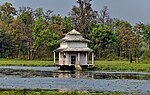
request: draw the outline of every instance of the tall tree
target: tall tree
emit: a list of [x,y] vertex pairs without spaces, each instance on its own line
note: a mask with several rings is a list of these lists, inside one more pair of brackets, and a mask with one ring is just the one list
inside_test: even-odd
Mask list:
[[119,39],[121,53],[123,57],[129,58],[131,63],[132,63],[132,60],[133,52],[136,51],[137,43],[137,39],[135,33],[129,28],[124,27],[124,28],[121,29],[118,33],[118,41]]
[[52,32],[53,32],[58,35],[59,35],[60,39],[61,38],[64,36],[63,32],[65,28],[63,22],[63,18],[59,15],[53,15],[51,18],[51,22],[49,26]]
[[104,57],[102,58],[106,58],[108,55],[109,54],[114,51],[114,50],[116,43],[116,38],[114,32],[113,32],[111,27],[109,26],[100,25],[96,28],[93,28],[93,30],[91,34],[91,48],[93,48],[96,52],[97,50],[97,57],[99,58]]
[[137,51],[138,63],[140,63],[140,58],[141,54],[140,53],[143,42],[143,32],[144,24],[142,23],[138,23],[133,27],[135,28],[133,28],[137,38]]
[[51,30],[47,25],[45,21],[42,17],[39,17],[36,21],[35,19],[35,24],[33,28],[32,37],[33,37],[32,52],[32,57],[34,60],[36,53],[37,55],[37,50],[41,47],[45,46],[46,47],[53,47],[58,44],[57,41],[59,36],[57,35],[53,32]]
[[123,29],[122,28],[132,29],[132,27],[129,22],[123,20],[115,19],[113,23],[112,27],[117,39],[117,50],[116,51],[118,55],[119,58],[121,54],[121,43],[119,41],[119,37],[118,39],[119,35],[119,31]]
[[16,58],[24,58],[24,60],[27,53],[26,50],[27,52],[27,47],[26,36],[24,32],[24,27],[23,29],[24,25],[20,19],[16,19],[14,20],[13,21],[10,25],[11,25],[10,30],[11,28],[11,35],[15,36],[14,37],[13,39],[13,43],[14,43],[16,47],[15,46],[16,50],[15,49],[16,52]]
[[72,30],[73,28],[73,22],[72,22],[70,17],[65,16],[63,19],[63,23],[64,27],[63,33],[66,33]]
[[98,16],[98,20],[100,24],[105,25],[111,25],[113,23],[113,19],[112,18],[111,19],[108,11],[108,7],[106,6],[104,6],[102,10],[99,12]]
[[5,4],[1,5],[0,6],[0,20],[6,23],[7,24],[11,22],[16,14],[16,9],[13,7],[11,3],[6,2]]
[[145,25],[143,29],[143,38],[146,43],[147,43],[149,51],[150,49],[150,25]]
[[15,15],[16,15],[16,10],[12,5],[11,3],[6,3],[8,2],[4,3],[6,4],[0,5],[0,45],[1,57],[8,57],[8,55],[11,55],[13,51],[14,47],[12,46],[14,46],[12,41],[13,37],[14,36],[10,35],[10,24],[13,20]]
[[34,23],[34,18],[33,9],[29,7],[20,7],[18,18],[22,23],[23,24],[22,31],[25,37],[28,49],[28,60],[32,59],[31,58],[31,53],[32,39],[32,31],[34,30],[32,30]]
[[97,16],[97,11],[94,11],[91,6],[91,3],[89,3],[93,0],[77,0],[77,2],[78,6],[73,6],[73,7],[70,13],[69,14],[70,18],[72,19],[74,28],[78,31],[82,33],[83,33],[83,34],[86,38],[92,29],[91,26],[97,22],[96,20]]

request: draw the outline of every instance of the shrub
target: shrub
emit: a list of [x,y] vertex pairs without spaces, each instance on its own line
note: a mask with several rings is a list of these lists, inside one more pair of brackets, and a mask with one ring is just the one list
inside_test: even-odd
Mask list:
[[146,51],[142,54],[141,61],[147,62],[146,63],[150,61],[150,50],[144,50]]

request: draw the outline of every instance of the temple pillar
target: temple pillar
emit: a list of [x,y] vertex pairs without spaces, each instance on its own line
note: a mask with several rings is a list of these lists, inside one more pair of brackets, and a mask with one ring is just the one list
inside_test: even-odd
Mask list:
[[80,53],[78,53],[78,64],[80,64]]
[[56,56],[54,51],[54,63],[56,63],[56,59],[55,56]]
[[59,65],[62,64],[61,61],[61,53],[59,51]]
[[88,55],[87,57],[88,53],[86,51],[85,58],[85,64],[88,64]]
[[94,64],[94,53],[92,51],[92,64]]

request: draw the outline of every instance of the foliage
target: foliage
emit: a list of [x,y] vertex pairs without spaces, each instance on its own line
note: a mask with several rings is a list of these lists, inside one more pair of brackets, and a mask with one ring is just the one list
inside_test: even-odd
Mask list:
[[61,16],[57,15],[59,16],[55,16],[55,15],[51,17],[51,24],[49,26],[51,30],[52,31],[56,34],[59,35],[60,39],[61,38],[64,36],[63,31],[65,28],[63,22],[63,18]]
[[[113,51],[114,47],[115,49],[116,39],[115,34],[113,32],[111,27],[110,26],[98,25],[98,26],[97,28],[93,28],[93,30],[90,36],[91,36],[91,46],[96,52],[97,50],[99,54],[97,54],[98,56],[98,58],[103,57],[105,58],[107,55],[107,53]],[[100,54],[102,55],[99,55]]]
[[16,10],[12,5],[11,3],[6,2],[5,4],[1,5],[0,6],[0,20],[5,22],[6,23],[10,23],[13,19],[14,17],[12,16],[16,15]]
[[75,2],[79,5],[77,6],[73,6],[73,7],[69,15],[73,22],[73,25],[76,30],[82,33],[83,33],[84,36],[87,37],[91,30],[91,26],[95,23],[96,23],[97,16],[96,18],[97,12],[92,9],[91,4],[90,2],[93,0],[78,0]]
[[99,12],[98,17],[99,23],[103,25],[112,25],[113,21],[112,17],[111,19],[108,11],[108,7],[106,6],[104,6],[102,10]]
[[59,43],[57,43],[58,37],[58,35],[57,35],[50,30],[44,21],[42,17],[39,17],[35,22],[35,24],[33,28],[32,37],[33,41],[32,48],[32,59],[34,59],[37,53],[37,51],[39,48],[44,46],[49,47],[53,47]]
[[148,45],[148,49],[150,49],[150,25],[145,25],[144,29],[143,30],[143,36],[144,40],[147,44]]
[[118,32],[121,28],[126,27],[127,28],[131,28],[132,27],[130,23],[126,21],[117,19],[116,18],[114,22],[113,23],[114,28],[115,26],[115,31]]
[[138,58],[138,63],[143,51],[150,49],[150,25],[146,25],[142,23],[138,23],[133,27],[129,22],[115,18],[115,19],[110,17],[109,11],[107,6],[104,6],[99,12],[94,10],[92,7],[92,0],[76,0],[77,5],[74,5],[69,13],[69,15],[64,17],[59,15],[53,14],[53,11],[49,10],[44,10],[41,8],[33,9],[29,7],[20,7],[18,11],[14,8],[12,4],[7,2],[1,5],[0,6],[0,58],[8,58],[29,59],[27,60],[34,59],[43,59],[52,58],[52,53],[55,48],[59,45],[57,41],[74,28],[82,34],[87,39],[91,40],[90,47],[95,50],[95,54],[97,59],[103,58],[107,58],[110,60],[121,57],[130,59],[131,61]]
[[116,52],[118,56],[118,57],[122,57],[130,59],[131,64],[133,59],[133,57],[132,59],[133,55],[135,57],[134,59],[136,59],[136,53],[138,49],[137,46],[138,48],[138,42],[136,33],[133,31],[132,27],[129,22],[122,20],[120,20],[116,19],[113,24],[114,30],[115,33],[117,38],[116,37],[117,41],[117,47]]
[[122,28],[118,33],[118,40],[120,45],[120,49],[123,53],[124,55],[125,53],[124,57],[128,57],[126,58],[130,57],[130,53],[131,55],[133,51],[136,51],[137,44],[137,40],[135,35],[131,30],[126,28]]
[[142,31],[144,27],[144,24],[142,23],[137,23],[134,27],[133,29],[136,35],[137,43],[137,48],[136,46],[137,51],[137,54],[135,56],[137,55],[138,59],[138,64],[140,61],[140,56],[141,56],[140,52],[143,46],[143,31]]
[[6,3],[8,2],[4,3],[6,4],[0,5],[0,54],[1,52],[0,57],[4,57],[13,56],[14,46],[13,48],[13,43],[12,39],[13,41],[13,37],[14,36],[10,35],[10,30],[9,32],[10,27],[10,23],[12,22],[14,17],[16,13],[16,11],[14,7],[13,7],[11,3]]
[[63,33],[67,33],[67,32],[72,30],[73,28],[73,22],[72,22],[70,17],[65,16],[63,20],[63,22],[64,28]]
[[145,51],[142,55],[141,60],[144,62],[148,63],[150,60],[150,50],[145,50]]

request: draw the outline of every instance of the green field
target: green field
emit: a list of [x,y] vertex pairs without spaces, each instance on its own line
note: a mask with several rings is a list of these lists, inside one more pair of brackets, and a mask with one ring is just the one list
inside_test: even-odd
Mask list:
[[[129,63],[129,61],[95,61],[95,70],[113,71],[135,71],[146,72],[150,72],[150,62],[148,63]],[[27,60],[23,60],[7,59],[0,59],[0,66],[50,66],[54,65],[53,62],[54,61],[47,61],[33,60],[29,61]]]
[[124,93],[118,92],[96,92],[98,93],[93,92],[91,93],[87,92],[83,92],[73,91],[69,92],[61,91],[63,92],[55,91],[25,91],[17,90],[19,91],[15,90],[11,90],[13,91],[2,91],[1,90],[0,95],[126,95]]
[[141,63],[143,62],[139,63],[131,63],[128,61],[95,61],[95,69],[100,70],[115,71],[130,71],[145,72],[150,72],[150,62],[146,64],[147,63]]
[[29,60],[31,61],[26,60],[22,60],[10,59],[0,59],[0,66],[49,66],[53,65],[53,61],[47,61],[33,60]]

